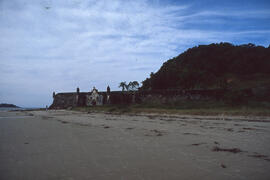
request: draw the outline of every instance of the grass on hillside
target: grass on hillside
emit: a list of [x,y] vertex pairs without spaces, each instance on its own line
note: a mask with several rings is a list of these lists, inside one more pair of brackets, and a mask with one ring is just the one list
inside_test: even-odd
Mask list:
[[175,105],[160,105],[146,104],[124,105],[109,105],[90,107],[79,107],[73,108],[73,110],[87,112],[105,112],[122,114],[125,113],[130,114],[147,113],[168,114],[191,115],[228,115],[251,116],[270,116],[270,103],[268,102],[262,103],[264,102],[258,103],[255,102],[244,105],[239,105],[235,106],[227,105],[221,102],[184,102],[186,103]]

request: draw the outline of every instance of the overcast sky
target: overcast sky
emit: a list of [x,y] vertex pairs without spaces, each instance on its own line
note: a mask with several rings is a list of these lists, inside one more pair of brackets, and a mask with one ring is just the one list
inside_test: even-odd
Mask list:
[[90,91],[94,85],[98,90],[105,90],[108,84],[114,90],[119,90],[118,86],[121,81],[143,81],[152,72],[156,72],[165,61],[180,54],[188,48],[201,44],[207,44],[221,42],[229,42],[236,44],[252,43],[268,47],[270,43],[270,1],[256,0],[228,0],[224,1],[214,0],[179,0],[175,1],[169,0],[134,0],[130,1],[126,0],[0,0],[0,103],[12,103],[25,107],[43,107],[52,103],[52,92],[68,92],[75,91],[76,87],[80,87],[81,91]]

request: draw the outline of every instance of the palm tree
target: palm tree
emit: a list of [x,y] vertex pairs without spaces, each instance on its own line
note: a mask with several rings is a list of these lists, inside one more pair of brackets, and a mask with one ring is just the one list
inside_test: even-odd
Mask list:
[[127,92],[128,91],[133,90],[133,91],[138,89],[139,87],[139,83],[136,81],[128,82],[130,83],[126,84],[126,80],[125,82],[120,82],[119,87],[120,88],[122,88],[122,91],[125,91],[125,88]]
[[139,87],[139,83],[137,81],[133,81],[132,83],[133,85],[133,89],[137,90]]
[[130,91],[128,90],[133,90],[133,84],[134,83],[130,82],[129,83],[127,86],[127,90]]
[[124,82],[120,82],[119,87],[120,89],[121,87],[123,92],[124,91],[126,87],[127,90],[127,86],[126,81]]
[[131,90],[137,90],[139,86],[139,83],[136,81],[132,81],[134,82],[129,82],[128,87],[129,85],[129,89],[131,86]]

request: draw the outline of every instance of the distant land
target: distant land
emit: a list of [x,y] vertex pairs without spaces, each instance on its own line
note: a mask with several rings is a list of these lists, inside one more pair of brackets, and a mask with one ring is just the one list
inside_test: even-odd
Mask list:
[[2,107],[6,107],[19,108],[19,107],[13,104],[11,104],[1,103],[0,105],[0,109]]

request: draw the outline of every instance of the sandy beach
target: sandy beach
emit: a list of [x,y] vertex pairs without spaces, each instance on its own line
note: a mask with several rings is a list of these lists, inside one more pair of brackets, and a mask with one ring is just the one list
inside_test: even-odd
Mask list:
[[114,179],[119,180],[146,179],[206,179],[244,179],[265,180],[270,179],[270,117],[191,116],[146,114],[129,114],[88,113],[60,110],[50,110],[48,111],[24,111],[0,112],[0,179],[7,180],[53,180]]

